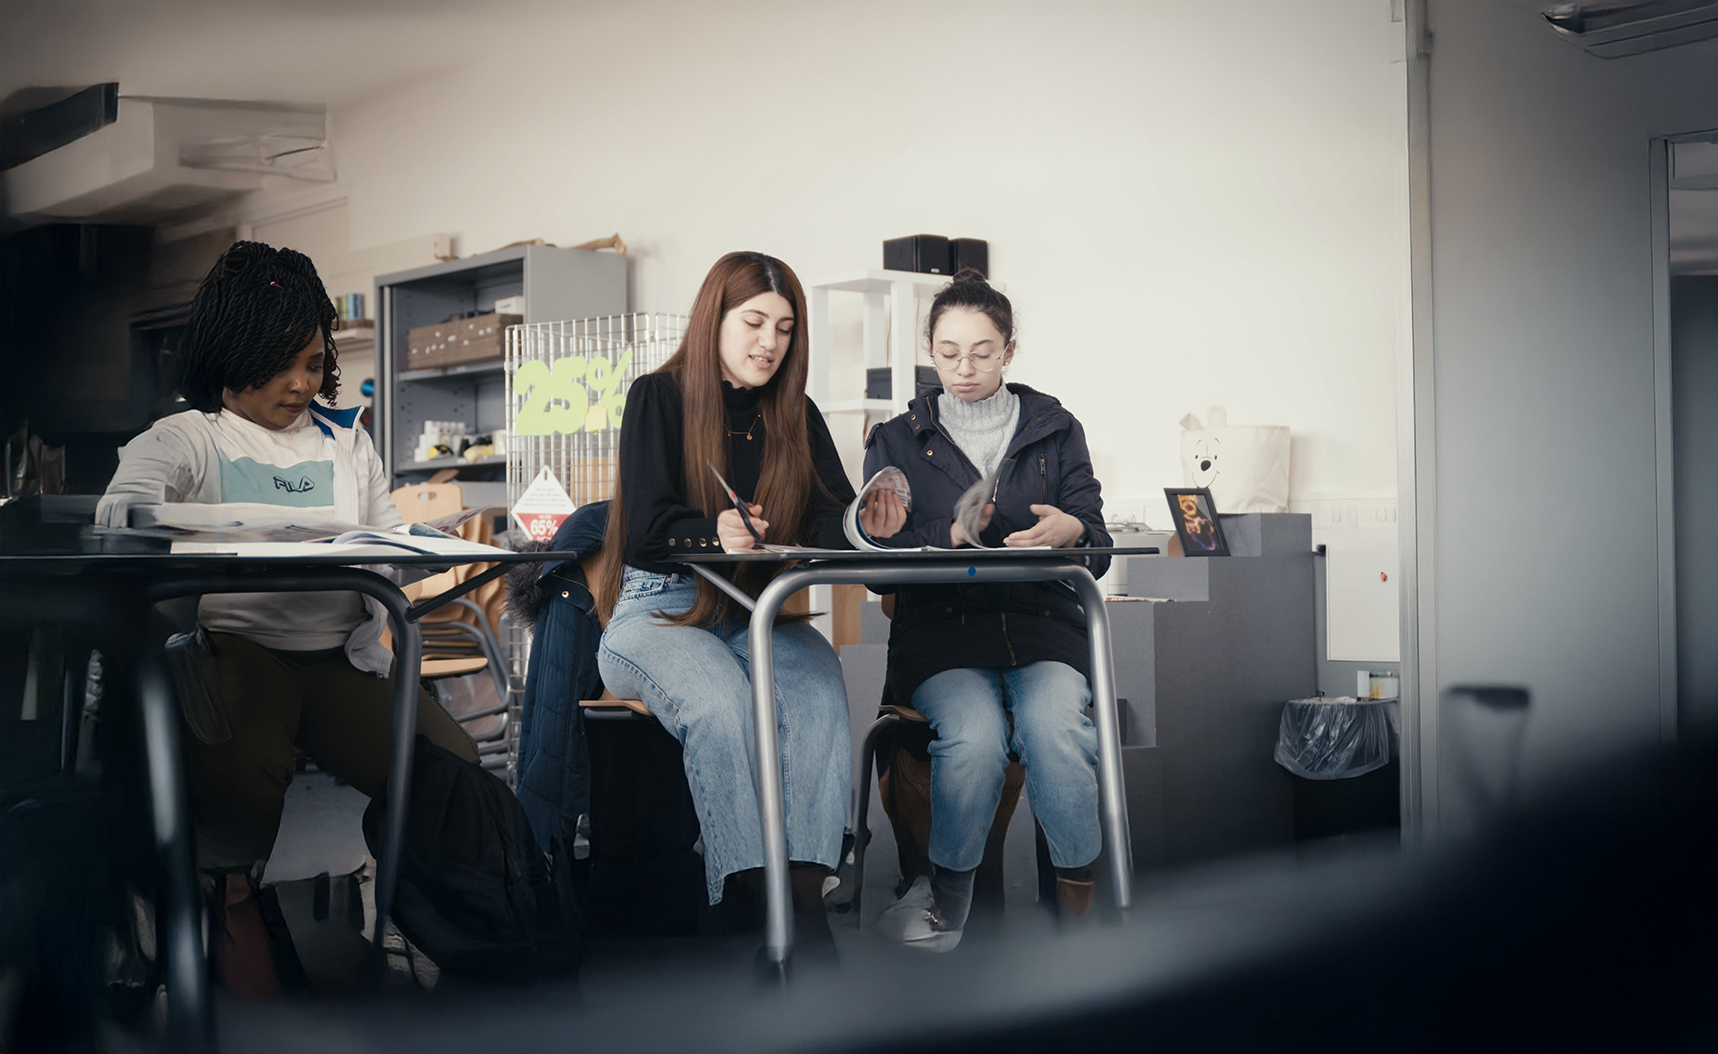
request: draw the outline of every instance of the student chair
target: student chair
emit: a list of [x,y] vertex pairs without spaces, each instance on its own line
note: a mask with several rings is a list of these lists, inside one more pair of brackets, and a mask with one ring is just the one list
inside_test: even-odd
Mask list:
[[592,930],[642,935],[689,934],[711,929],[702,857],[694,850],[700,828],[685,776],[681,745],[662,728],[640,700],[619,700],[605,689],[600,697],[579,702],[586,723],[591,764],[587,901]]
[[[918,876],[931,874],[928,846],[930,831],[930,758],[926,748],[934,736],[926,717],[914,709],[884,701],[861,746],[860,782],[854,828],[852,909],[863,927],[862,901],[866,850],[872,838],[869,821],[872,776],[876,771],[880,796],[895,836],[900,861],[901,883],[897,896]],[[1003,844],[1024,783],[1024,767],[1013,758],[1005,770],[1003,789],[974,884],[974,906],[1000,908],[1006,895],[1003,871]],[[880,744],[889,763],[877,765]]]
[[[872,837],[869,825],[870,787],[876,771],[880,796],[895,836],[902,878],[896,892],[898,897],[917,876],[931,874],[928,846],[930,833],[930,758],[927,746],[935,736],[926,717],[913,708],[892,703],[886,691],[877,717],[863,740],[852,849],[853,871],[852,909],[863,926],[864,855]],[[974,906],[1000,909],[1004,903],[1003,851],[1006,834],[1024,784],[1024,768],[1011,753],[1002,791],[974,885]],[[1049,874],[1053,899],[1053,878],[1041,829],[1037,835],[1041,896]],[[882,614],[893,619],[894,594],[881,595]],[[888,764],[881,766],[876,761],[881,747]]]
[[[508,662],[499,642],[500,623],[505,613],[505,593],[499,580],[483,585],[424,617],[419,624],[424,644],[420,677],[431,685],[487,671],[495,692],[495,703],[476,707],[458,705],[448,690],[435,688],[434,693],[475,739],[485,768],[505,768],[511,730],[509,722],[511,682]],[[447,468],[426,483],[398,488],[392,493],[396,507],[406,522],[418,522],[456,513],[465,507],[459,485],[450,481],[453,471]],[[409,599],[415,600],[449,590],[490,568],[488,563],[462,565],[404,587]],[[487,544],[492,540],[488,517],[478,516],[461,525],[462,538]]]

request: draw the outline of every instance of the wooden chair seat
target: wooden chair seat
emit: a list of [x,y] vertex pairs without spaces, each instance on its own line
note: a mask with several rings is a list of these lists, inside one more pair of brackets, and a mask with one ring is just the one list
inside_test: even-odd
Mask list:
[[597,699],[581,700],[579,704],[581,708],[597,711],[606,711],[616,714],[623,710],[628,711],[645,718],[653,718],[653,716],[641,700],[619,699],[606,690]]
[[483,655],[465,657],[428,658],[421,661],[421,677],[430,680],[462,676],[484,670],[487,666],[487,660]]

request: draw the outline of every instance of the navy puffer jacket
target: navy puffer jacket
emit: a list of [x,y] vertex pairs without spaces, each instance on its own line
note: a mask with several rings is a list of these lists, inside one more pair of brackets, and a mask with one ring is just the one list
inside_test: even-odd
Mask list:
[[[1089,648],[1084,615],[1071,588],[1059,582],[915,586],[898,589],[889,642],[887,687],[894,702],[907,706],[921,682],[948,669],[1022,666],[1041,661],[1061,661],[1089,676]],[[1052,505],[1086,523],[1082,547],[1109,547],[1112,543],[1104,527],[1100,486],[1095,478],[1082,425],[1056,398],[1020,384],[1007,385],[1020,401],[1018,427],[1004,454],[1014,462],[1003,471],[994,494],[995,514],[981,541],[998,546],[1004,536],[1038,522],[1029,505]],[[980,479],[980,473],[938,422],[937,400],[948,397],[939,388],[915,399],[904,413],[874,428],[866,440],[865,478],[889,464],[901,468],[909,478],[913,507],[901,532],[882,545],[949,547],[952,511],[957,498]],[[1090,573],[1099,577],[1109,569],[1108,555],[1088,558]]]
[[[602,630],[578,559],[528,565],[537,603],[518,743],[517,794],[544,849],[556,838],[571,847],[578,816],[589,811],[590,763],[579,700],[598,697],[602,689],[595,656]],[[603,501],[585,504],[564,521],[551,544],[551,550],[576,553],[583,560],[602,549],[609,502]],[[533,613],[510,601],[517,614],[529,617]]]

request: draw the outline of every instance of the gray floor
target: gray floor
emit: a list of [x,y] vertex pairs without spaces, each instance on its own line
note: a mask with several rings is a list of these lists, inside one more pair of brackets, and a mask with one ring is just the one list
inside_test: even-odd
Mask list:
[[[334,910],[332,920],[315,920],[307,913],[314,881],[321,872],[337,878],[357,873],[362,880],[366,927],[374,912],[370,880],[374,870],[362,837],[361,817],[368,800],[352,788],[315,769],[298,774],[290,786],[279,838],[263,879],[280,887],[283,909],[312,981],[338,981],[340,972],[353,964],[342,913]],[[583,986],[587,998],[629,989],[675,963],[696,974],[733,966],[738,983],[749,983],[747,967],[762,935],[754,933],[722,938],[594,939],[588,949]],[[904,953],[875,923],[892,903],[900,875],[895,841],[873,781],[870,814],[873,838],[868,852],[860,913],[832,911],[828,917],[842,961],[857,964]],[[1054,922],[1036,904],[1037,874],[1030,803],[1024,795],[1009,827],[1004,868],[1007,903],[1002,917],[978,916],[969,928],[968,940],[982,942],[1002,929],[1023,934],[1049,932]],[[877,699],[882,675],[863,660],[849,662],[852,696]],[[854,704],[855,757],[875,709]],[[846,899],[842,893],[831,891],[832,902]]]

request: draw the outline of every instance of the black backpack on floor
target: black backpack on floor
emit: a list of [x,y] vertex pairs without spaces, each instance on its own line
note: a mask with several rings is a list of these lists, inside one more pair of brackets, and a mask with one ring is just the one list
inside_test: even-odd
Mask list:
[[[420,734],[416,741],[407,827],[392,918],[399,930],[447,975],[478,981],[527,982],[577,974],[583,941],[581,917],[572,891],[570,860],[557,842],[553,860],[540,849],[522,806],[504,782],[480,766],[439,747]],[[363,829],[371,854],[380,858],[386,789],[364,810]]]

